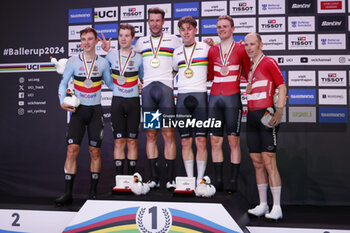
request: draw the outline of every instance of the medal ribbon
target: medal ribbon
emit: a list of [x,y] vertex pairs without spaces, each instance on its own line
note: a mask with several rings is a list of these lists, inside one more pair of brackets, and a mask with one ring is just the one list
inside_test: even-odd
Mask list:
[[87,77],[86,75],[86,79],[91,79],[92,71],[93,71],[93,67],[94,67],[97,56],[95,56],[93,60],[91,65],[90,70],[88,70],[87,61],[86,61],[84,53],[83,52],[82,56],[85,69]]
[[255,70],[264,57],[264,54],[261,54],[259,58],[258,57],[257,62],[255,62],[253,66],[249,71],[249,76],[248,74],[249,79],[249,83],[253,82],[252,81],[252,77],[255,71]]
[[226,67],[228,60],[228,59],[230,56],[234,47],[235,43],[234,39],[233,41],[232,41],[227,54],[226,58],[224,58],[224,55],[222,49],[221,42],[220,45],[220,55],[221,61],[224,67],[225,65]]
[[131,58],[132,50],[130,52],[125,63],[124,68],[122,65],[121,53],[119,49],[118,53],[119,57],[119,62],[120,66],[119,69],[120,73],[119,76],[124,76],[125,71],[128,65],[128,63]]
[[192,63],[192,59],[195,51],[196,45],[196,41],[193,46],[189,60],[188,61],[185,49],[185,46],[183,46],[183,50],[185,59],[185,62],[187,66],[187,68],[191,68],[190,67]]
[[155,53],[152,39],[152,36],[150,36],[150,39],[152,51],[153,57],[156,58],[158,53],[160,49],[160,45],[163,37],[163,32],[160,37],[160,39],[158,43],[158,45]]

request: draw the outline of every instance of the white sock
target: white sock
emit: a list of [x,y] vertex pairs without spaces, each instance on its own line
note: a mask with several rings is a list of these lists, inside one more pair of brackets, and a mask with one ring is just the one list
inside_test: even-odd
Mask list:
[[259,194],[260,204],[267,204],[267,192],[268,184],[258,184],[257,186]]
[[193,172],[194,168],[193,169],[194,165],[194,160],[185,160],[184,162],[184,166],[186,171],[187,177],[194,177],[194,170]]
[[273,197],[273,204],[274,206],[277,205],[279,206],[280,204],[281,188],[281,186],[271,187],[270,185],[270,189]]
[[206,169],[207,161],[202,161],[196,160],[197,168],[197,179],[202,179],[204,175]]

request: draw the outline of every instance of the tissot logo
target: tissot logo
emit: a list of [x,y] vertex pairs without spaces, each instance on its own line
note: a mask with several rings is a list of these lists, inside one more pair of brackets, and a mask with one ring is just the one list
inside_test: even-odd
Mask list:
[[239,3],[237,7],[232,7],[232,11],[239,12],[244,11],[248,12],[253,10],[253,6],[248,6],[246,2],[241,2],[243,3]]
[[315,49],[315,45],[314,41],[315,39],[315,35],[309,34],[311,35],[306,35],[288,35],[289,41],[289,49],[293,50],[308,49]]
[[230,14],[233,15],[244,15],[255,14],[256,10],[255,11],[256,6],[255,4],[255,0],[248,0],[244,1],[240,0],[233,0],[235,1],[230,1]]
[[319,16],[318,19],[318,30],[321,31],[345,31],[346,29],[345,21],[346,23],[346,17],[344,16],[334,16],[330,17],[326,16]]
[[140,19],[144,19],[144,6],[142,5],[138,5],[136,6],[127,6],[121,7],[121,11],[120,14],[121,20],[127,20]]
[[319,86],[346,86],[346,71],[332,71],[334,72],[328,71],[319,71]]
[[285,18],[283,17],[278,17],[274,18],[259,18],[259,28],[260,32],[284,32],[285,30]]

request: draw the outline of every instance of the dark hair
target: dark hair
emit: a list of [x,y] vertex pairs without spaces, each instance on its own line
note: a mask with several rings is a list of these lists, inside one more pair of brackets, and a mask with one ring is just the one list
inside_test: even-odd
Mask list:
[[148,11],[148,19],[150,16],[150,14],[160,14],[162,15],[162,19],[166,18],[165,17],[165,13],[163,9],[156,7],[152,8],[149,8]]
[[91,32],[94,34],[95,39],[97,39],[97,33],[95,29],[90,27],[88,27],[80,31],[80,37],[84,34]]
[[195,28],[197,27],[197,21],[191,16],[185,16],[181,18],[178,22],[178,26],[180,29],[182,25],[186,23],[190,24],[191,25]]
[[221,15],[220,17],[219,15],[218,21],[223,20],[228,20],[230,23],[232,28],[233,26],[234,28],[234,22],[231,16],[227,15]]
[[126,23],[122,23],[124,24],[120,24],[118,28],[118,36],[121,29],[125,30],[126,29],[130,30],[132,38],[133,37],[135,36],[135,29],[133,25]]

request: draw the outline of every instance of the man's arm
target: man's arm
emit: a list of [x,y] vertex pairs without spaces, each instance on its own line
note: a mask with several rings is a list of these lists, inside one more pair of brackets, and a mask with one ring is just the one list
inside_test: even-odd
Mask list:
[[277,107],[275,112],[272,118],[269,122],[269,125],[273,126],[277,126],[281,121],[283,113],[283,109],[285,105],[285,103],[287,91],[285,84],[282,84],[278,86],[278,98]]
[[73,76],[74,72],[74,69],[72,63],[72,59],[69,59],[66,65],[66,67],[62,77],[61,81],[59,85],[58,92],[59,99],[62,110],[63,109],[67,111],[74,112],[76,111],[76,108],[71,106],[64,103],[63,102],[64,98],[65,98],[69,80]]

